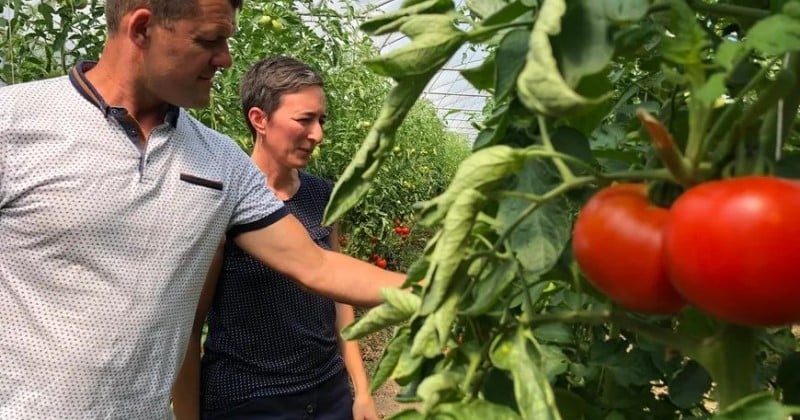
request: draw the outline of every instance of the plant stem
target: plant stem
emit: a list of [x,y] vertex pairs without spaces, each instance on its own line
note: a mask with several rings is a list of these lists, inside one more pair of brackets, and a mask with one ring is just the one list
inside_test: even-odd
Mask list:
[[728,324],[719,335],[704,340],[694,353],[688,354],[708,370],[716,385],[717,400],[721,410],[752,392],[754,388],[756,341],[755,329],[732,324]]
[[676,145],[671,135],[659,120],[654,117],[647,111],[643,108],[637,108],[636,115],[645,127],[651,138],[654,147],[662,162],[669,171],[674,177],[677,182],[685,186],[690,186],[694,184],[694,181],[690,174],[689,168],[682,154]]
[[[545,118],[541,115],[537,115],[537,119],[542,140],[545,150],[552,152],[556,152],[549,135]],[[564,181],[567,182],[573,180],[575,176],[570,169],[560,157],[554,157],[553,160],[555,165]]]
[[[707,3],[697,0],[690,0],[686,3],[695,11],[705,13],[712,15],[732,17],[734,18],[761,19],[769,16],[769,11],[750,7],[718,3]],[[648,14],[669,10],[671,6],[668,2],[651,6],[648,10]]]

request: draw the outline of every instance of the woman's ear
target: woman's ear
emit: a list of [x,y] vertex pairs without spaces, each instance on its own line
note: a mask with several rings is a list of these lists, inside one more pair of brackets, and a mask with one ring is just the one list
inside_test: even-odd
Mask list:
[[252,107],[248,110],[247,117],[253,127],[257,133],[263,133],[265,129],[268,122],[268,116],[260,108],[256,107]]

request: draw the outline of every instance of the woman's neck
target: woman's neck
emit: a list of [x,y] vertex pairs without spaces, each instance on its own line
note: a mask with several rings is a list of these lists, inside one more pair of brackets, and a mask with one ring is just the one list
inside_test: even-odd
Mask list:
[[274,192],[279,199],[283,200],[287,200],[295,195],[300,186],[299,173],[297,169],[280,165],[276,162],[267,156],[257,148],[255,148],[251,157],[258,168],[265,174],[269,188]]

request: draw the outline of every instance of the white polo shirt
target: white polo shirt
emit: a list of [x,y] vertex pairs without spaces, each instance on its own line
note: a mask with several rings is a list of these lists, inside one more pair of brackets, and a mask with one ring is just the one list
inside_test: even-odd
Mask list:
[[153,130],[143,151],[137,145],[141,132],[124,109],[109,107],[85,79],[82,70],[92,63],[81,63],[69,76],[0,88],[0,418],[79,419],[139,419],[170,418],[170,388],[183,358],[202,284],[219,239],[226,233],[234,234],[267,226],[287,214],[280,201],[266,187],[265,178],[233,141],[205,126],[174,106],[165,123]]

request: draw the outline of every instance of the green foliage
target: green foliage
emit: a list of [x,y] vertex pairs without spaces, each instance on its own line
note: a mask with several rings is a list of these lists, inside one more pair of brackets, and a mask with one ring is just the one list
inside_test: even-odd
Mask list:
[[[574,216],[592,192],[615,181],[646,181],[673,195],[697,183],[735,174],[780,172],[784,176],[798,177],[796,114],[800,100],[797,30],[800,2],[644,0],[611,1],[519,0],[467,1],[465,10],[434,1],[406,2],[401,9],[362,24],[367,33],[403,32],[414,36],[404,51],[415,51],[413,63],[402,60],[400,52],[370,61],[372,69],[397,81],[373,127],[373,138],[364,144],[337,187],[327,217],[335,220],[359,203],[380,167],[393,163],[382,154],[396,143],[382,128],[395,125],[410,108],[406,101],[448,57],[445,45],[451,39],[482,46],[491,52],[482,63],[461,73],[471,84],[493,94],[471,156],[463,161],[447,189],[419,206],[418,223],[436,232],[407,280],[418,288],[421,303],[389,345],[376,381],[392,377],[402,384],[420,379],[421,410],[401,412],[396,418],[439,418],[447,410],[480,404],[487,417],[554,418],[672,418],[709,417],[717,411],[721,418],[785,418],[797,409],[778,403],[776,389],[783,386],[785,403],[796,404],[796,381],[788,380],[797,341],[788,328],[754,329],[728,325],[690,308],[674,317],[640,315],[616,307],[589,285],[572,259],[569,244]],[[402,28],[417,19],[433,23],[428,35],[440,34],[437,47],[422,33]],[[441,26],[445,21],[460,21],[459,31]],[[649,113],[655,115],[646,129],[641,122]]]

